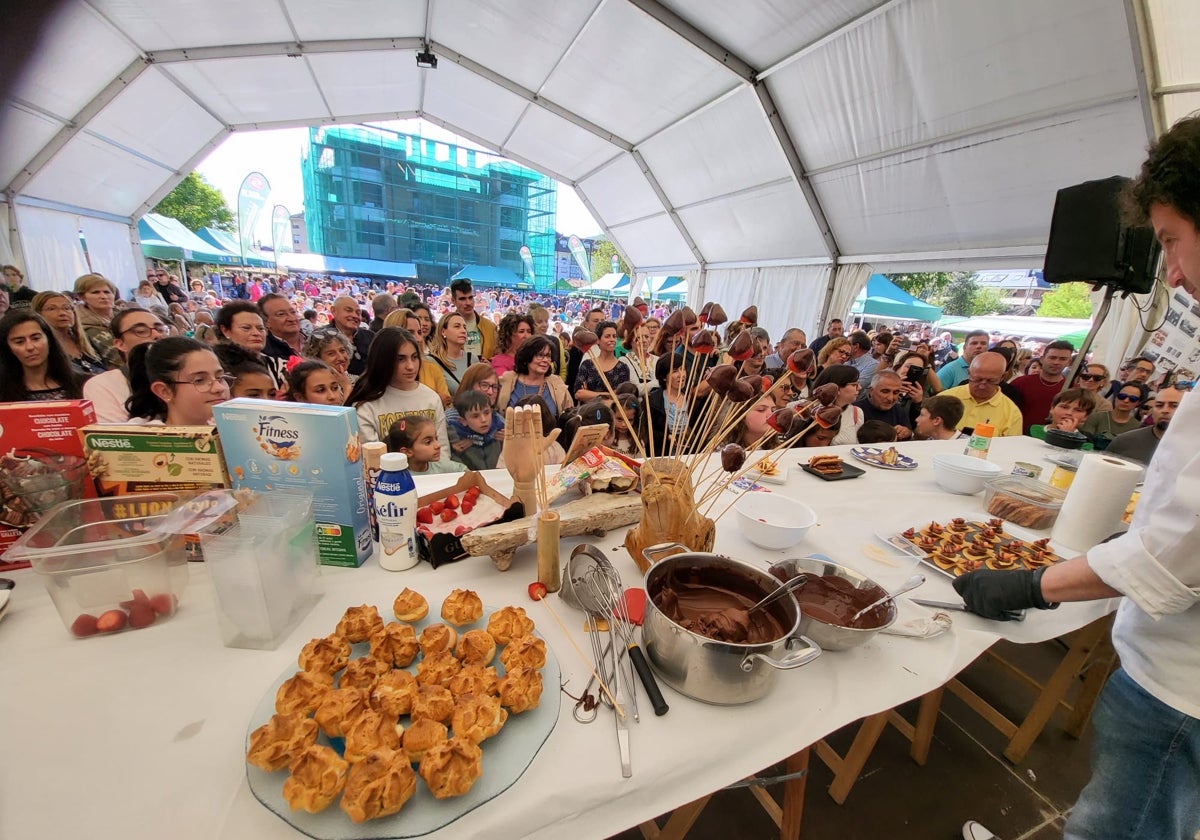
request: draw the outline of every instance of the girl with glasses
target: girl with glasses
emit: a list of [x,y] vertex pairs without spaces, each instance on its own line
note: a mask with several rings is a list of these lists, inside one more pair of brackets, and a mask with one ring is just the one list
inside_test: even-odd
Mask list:
[[30,308],[12,310],[0,320],[0,401],[7,402],[77,399],[81,397],[81,386],[64,352],[55,341],[50,326]]
[[[497,405],[500,387],[499,379],[489,363],[479,362],[469,367],[463,375],[459,388],[460,391],[473,390],[482,393],[489,399],[493,411],[498,411]],[[471,441],[459,439],[455,432],[456,422],[461,419],[452,403],[446,410],[447,429],[452,451],[462,453],[471,446]],[[504,436],[504,428],[497,431],[497,439],[502,441]],[[499,411],[501,418],[503,413]]]
[[107,366],[101,359],[89,340],[80,320],[78,309],[66,295],[60,292],[38,292],[31,302],[32,310],[42,316],[50,327],[56,341],[66,354],[81,382],[106,370]]
[[[92,377],[83,386],[83,398],[92,401],[98,423],[124,423],[130,419],[125,405],[131,393],[127,368],[123,362],[121,366]],[[110,324],[110,331],[113,335],[113,346],[123,360],[127,359],[134,347],[153,342],[167,335],[168,328],[152,313],[137,307],[131,307],[116,314]]]
[[126,407],[132,422],[144,425],[212,425],[213,406],[229,399],[230,379],[214,352],[201,342],[186,337],[168,337],[157,342],[141,344],[131,350],[129,361],[130,395]]

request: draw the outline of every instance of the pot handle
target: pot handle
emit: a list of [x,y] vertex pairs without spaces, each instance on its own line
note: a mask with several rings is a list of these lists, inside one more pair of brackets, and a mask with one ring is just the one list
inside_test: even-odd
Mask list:
[[[812,661],[822,654],[822,649],[816,642],[805,636],[797,636],[789,640],[788,645],[790,653],[779,659],[760,653],[752,653],[743,658],[740,669],[748,673],[754,669],[756,659],[778,670],[789,670],[798,668]],[[793,650],[791,644],[801,640],[806,646]]]
[[653,565],[657,562],[660,556],[665,555],[669,552],[673,554],[678,553],[687,553],[692,550],[681,543],[675,542],[667,542],[646,546],[641,552],[643,557],[648,564]]

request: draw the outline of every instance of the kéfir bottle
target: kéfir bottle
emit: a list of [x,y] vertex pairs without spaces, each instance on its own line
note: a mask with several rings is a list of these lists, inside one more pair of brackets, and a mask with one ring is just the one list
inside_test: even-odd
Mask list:
[[401,571],[414,567],[419,560],[416,541],[416,512],[418,500],[414,481],[408,467],[407,457],[402,453],[386,453],[381,458],[381,471],[376,480],[373,501],[375,509],[381,550],[378,557],[381,568],[392,571]]

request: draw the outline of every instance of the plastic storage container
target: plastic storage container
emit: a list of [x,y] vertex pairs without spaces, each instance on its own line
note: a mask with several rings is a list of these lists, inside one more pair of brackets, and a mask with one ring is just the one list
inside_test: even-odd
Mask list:
[[[292,491],[279,490],[246,498],[240,495],[241,507],[200,531],[205,559],[214,591],[221,636],[225,646],[266,650],[275,649],[316,603],[315,585],[319,566],[312,509],[313,495]],[[227,491],[213,491],[198,498],[212,498],[216,507],[223,508],[235,495]]]
[[69,501],[50,509],[6,554],[6,561],[28,561],[41,578],[68,631],[82,637],[150,626],[172,616],[189,579],[184,537],[168,520],[167,514],[176,508],[184,497],[177,493],[163,492],[118,497]]
[[1051,528],[1056,521],[1066,496],[1065,491],[1036,480],[1021,476],[1009,475],[985,482],[985,508],[990,515],[1001,518],[1023,527],[1039,530]]

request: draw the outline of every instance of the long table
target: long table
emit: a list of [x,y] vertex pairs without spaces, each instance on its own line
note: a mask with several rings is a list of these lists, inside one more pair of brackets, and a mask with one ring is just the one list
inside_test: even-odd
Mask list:
[[[262,695],[310,638],[329,634],[346,607],[365,602],[386,605],[405,585],[426,594],[434,610],[452,588],[472,587],[488,606],[524,605],[557,655],[568,691],[578,694],[590,674],[543,606],[529,602],[525,589],[537,572],[533,546],[520,549],[509,572],[497,572],[488,558],[470,558],[435,570],[424,564],[403,573],[386,572],[372,562],[358,569],[322,568],[319,603],[275,652],[234,649],[221,645],[207,569],[195,563],[177,615],[145,631],[75,641],[66,633],[36,574],[28,570],[10,574],[18,583],[0,635],[0,838],[56,837],[290,838],[301,835],[257,802],[246,784],[244,758],[247,724]],[[952,632],[927,640],[880,635],[862,648],[826,654],[796,671],[778,673],[770,695],[748,706],[720,707],[698,703],[663,687],[671,711],[659,719],[643,701],[641,721],[631,726],[633,777],[622,779],[611,713],[586,726],[572,719],[573,700],[561,694],[559,722],[531,765],[512,788],[429,837],[440,838],[596,838],[609,836],[694,800],[786,758],[843,726],[920,696],[944,684],[1000,638],[1022,643],[1045,641],[1086,625],[1114,608],[1108,600],[1032,613],[1024,623],[996,623],[956,612]],[[817,552],[869,572],[874,567],[863,545],[881,545],[874,534],[935,518],[983,514],[983,498],[946,494],[933,481],[932,455],[961,449],[962,442],[902,443],[900,450],[921,462],[911,473],[873,469],[859,479],[825,483],[796,466],[818,451],[848,455],[845,447],[790,452],[782,463],[793,465],[787,486],[766,486],[811,505],[820,518],[803,543],[786,551],[764,551],[743,539],[732,512],[719,522],[715,550],[763,566],[785,557]],[[1008,472],[1015,461],[1042,461],[1047,445],[1030,437],[996,439],[989,457]],[[617,566],[627,586],[639,584],[641,575],[622,547],[624,527],[595,542]],[[956,598],[949,581],[934,572],[914,595],[941,600]],[[578,644],[587,649],[581,618],[556,602]],[[421,478],[421,493],[452,483],[452,475]],[[501,492],[511,489],[506,472],[493,471],[486,478]],[[582,538],[563,539],[564,558]],[[551,685],[541,702],[557,702]]]

